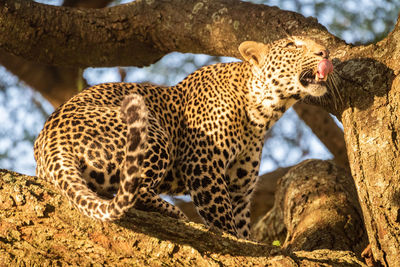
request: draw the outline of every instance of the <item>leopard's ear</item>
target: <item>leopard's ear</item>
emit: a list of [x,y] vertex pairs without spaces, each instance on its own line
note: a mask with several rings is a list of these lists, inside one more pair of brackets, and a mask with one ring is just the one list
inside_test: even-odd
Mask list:
[[261,64],[266,51],[265,51],[267,46],[265,44],[252,41],[246,41],[242,43],[241,43],[239,47],[239,51],[244,59],[246,61],[252,64],[259,65]]

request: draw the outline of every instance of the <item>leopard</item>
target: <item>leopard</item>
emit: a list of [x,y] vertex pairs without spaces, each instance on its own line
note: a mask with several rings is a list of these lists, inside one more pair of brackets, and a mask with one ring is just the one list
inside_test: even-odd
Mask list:
[[257,181],[264,139],[271,126],[296,102],[307,97],[322,97],[328,90],[327,82],[330,78],[333,68],[328,49],[311,38],[293,36],[267,43],[243,41],[238,48],[243,60],[227,63],[218,63],[200,68],[174,86],[162,86],[146,83],[104,83],[84,89],[55,110],[46,121],[34,144],[34,153],[37,164],[36,171],[37,177],[49,181],[83,214],[97,220],[106,221],[118,221],[132,209],[155,212],[178,219],[188,220],[186,215],[176,206],[165,200],[162,195],[189,194],[199,214],[209,228],[220,230],[244,239],[250,239],[250,200]]

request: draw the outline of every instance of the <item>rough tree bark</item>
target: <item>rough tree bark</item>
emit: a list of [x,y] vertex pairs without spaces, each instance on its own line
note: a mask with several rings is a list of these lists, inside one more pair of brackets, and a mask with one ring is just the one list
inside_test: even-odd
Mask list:
[[347,250],[353,251],[359,256],[368,243],[360,206],[358,202],[357,195],[352,177],[348,172],[336,166],[332,161],[308,160],[292,168],[279,180],[275,194],[275,200],[273,208],[260,220],[253,226],[253,236],[256,240],[270,243],[274,240],[280,240],[286,252],[293,252],[301,249],[310,251],[318,249]]
[[[266,42],[285,37],[285,32],[294,35],[303,35],[317,39],[331,50],[331,56],[340,60],[334,64],[342,80],[340,91],[343,103],[338,106],[328,100],[322,104],[308,100],[314,104],[319,105],[338,117],[343,123],[349,163],[355,182],[373,254],[376,260],[384,266],[400,266],[398,259],[400,252],[400,193],[398,188],[399,180],[399,125],[398,117],[400,98],[400,84],[398,76],[400,69],[400,43],[399,20],[394,30],[388,37],[378,43],[366,46],[351,46],[332,35],[313,18],[305,18],[298,14],[266,6],[227,0],[197,1],[162,0],[158,1],[136,1],[131,4],[98,10],[78,9],[47,6],[24,0],[0,0],[0,48],[15,55],[44,63],[77,67],[94,66],[132,65],[138,66],[151,64],[167,53],[173,51],[200,53],[215,55],[238,56],[237,49],[240,42],[248,39]],[[176,25],[182,25],[178,31]]]
[[[0,16],[2,20],[0,27],[0,48],[8,52],[24,58],[49,64],[80,67],[95,66],[142,66],[152,64],[166,54],[173,51],[240,57],[237,48],[242,41],[250,39],[267,43],[285,36],[285,31],[300,33],[305,30],[312,37],[318,37],[328,47],[345,46],[344,42],[329,33],[313,18],[305,18],[301,15],[290,11],[283,11],[276,7],[271,7],[232,0],[200,1],[161,0],[157,1],[136,1],[128,4],[102,9],[83,9],[42,5],[34,2],[23,0],[1,0],[0,5]],[[176,25],[182,25],[178,31]]]
[[268,245],[237,239],[229,235],[208,230],[203,225],[180,221],[154,213],[133,211],[116,223],[104,223],[87,218],[71,207],[67,201],[53,189],[53,186],[34,177],[26,176],[0,169],[0,266],[43,265],[49,266],[58,265],[79,265],[86,266],[96,264],[115,266],[253,266],[308,266],[319,263],[325,266],[365,266],[354,253],[347,251],[316,250],[312,252],[302,251],[292,252],[288,255],[271,256],[271,254],[281,254],[279,248]]
[[400,98],[400,90],[398,74],[400,69],[399,20],[395,29],[384,41],[365,47],[356,47],[349,51],[344,59],[346,60],[339,68],[345,81],[343,88],[346,104],[340,114],[344,128],[345,137],[351,169],[356,185],[374,257],[384,266],[400,266],[399,256],[400,252],[400,198],[398,185],[400,181],[399,135],[400,123],[398,118]]

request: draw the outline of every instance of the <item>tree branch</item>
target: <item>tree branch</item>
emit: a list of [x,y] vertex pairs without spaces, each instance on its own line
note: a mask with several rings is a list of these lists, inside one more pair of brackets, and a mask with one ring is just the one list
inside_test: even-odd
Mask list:
[[0,266],[39,265],[89,265],[98,264],[109,265],[158,266],[162,265],[171,266],[289,266],[287,267],[320,263],[335,266],[345,263],[349,266],[364,266],[351,252],[333,251],[324,250],[309,252],[299,251],[287,256],[269,257],[271,246],[237,239],[226,234],[212,232],[202,225],[180,221],[149,212],[133,211],[117,223],[104,223],[87,218],[71,207],[66,199],[54,191],[53,186],[42,180],[0,169]]
[[283,11],[278,8],[244,2],[228,0],[202,1],[161,0],[157,1],[137,1],[124,5],[101,9],[86,9],[51,6],[23,0],[0,0],[0,48],[24,58],[48,64],[82,67],[91,66],[142,66],[152,64],[167,53],[174,51],[240,57],[237,48],[242,41],[247,40],[263,41],[267,43],[285,36],[285,32],[317,38],[331,49],[345,43],[331,34],[313,18],[306,18],[299,14],[288,11]]

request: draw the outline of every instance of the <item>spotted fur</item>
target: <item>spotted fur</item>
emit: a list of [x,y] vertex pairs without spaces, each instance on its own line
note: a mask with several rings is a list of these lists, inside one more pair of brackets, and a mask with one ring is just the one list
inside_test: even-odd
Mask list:
[[114,220],[119,218],[131,207],[148,211],[155,211],[177,218],[186,218],[179,209],[160,198],[159,194],[176,194],[189,193],[206,224],[245,238],[249,237],[250,217],[249,202],[256,182],[264,138],[268,129],[296,101],[306,96],[321,96],[327,91],[323,82],[311,82],[310,73],[314,75],[321,60],[328,57],[327,49],[310,40],[291,37],[268,45],[254,42],[244,42],[239,49],[245,61],[205,66],[191,74],[176,86],[168,87],[131,83],[107,83],[91,87],[78,94],[61,106],[49,117],[35,143],[35,157],[37,161],[37,175],[54,183],[78,209],[88,216],[102,220]]

